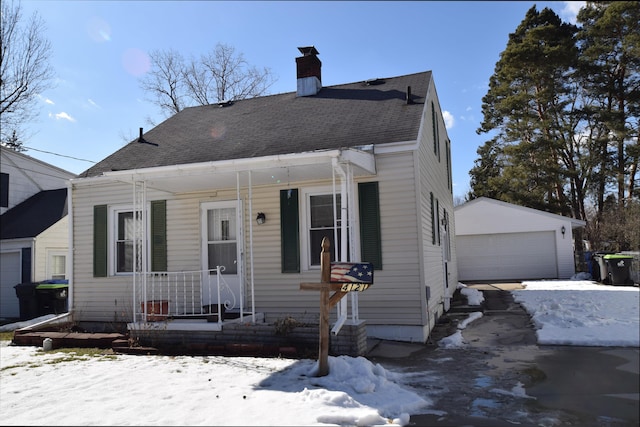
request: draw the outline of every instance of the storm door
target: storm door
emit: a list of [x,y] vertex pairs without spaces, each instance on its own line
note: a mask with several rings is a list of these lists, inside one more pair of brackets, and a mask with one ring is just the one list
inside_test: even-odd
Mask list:
[[[227,303],[228,308],[236,308],[240,306],[241,290],[241,280],[242,266],[240,261],[241,247],[241,231],[237,211],[238,202],[234,201],[227,202],[214,202],[202,204],[201,212],[202,216],[202,269],[214,269],[218,266],[224,266],[223,277],[227,286],[222,286],[220,290],[221,303]],[[211,292],[207,289],[203,289],[203,300],[208,301],[212,304],[218,304],[218,292],[214,286]],[[215,284],[215,273],[211,273],[210,278]]]

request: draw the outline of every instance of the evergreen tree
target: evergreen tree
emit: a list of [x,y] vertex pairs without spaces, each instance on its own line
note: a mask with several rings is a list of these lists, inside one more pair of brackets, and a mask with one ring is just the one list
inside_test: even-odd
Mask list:
[[[552,10],[545,8],[539,13],[534,5],[514,33],[510,34],[506,49],[502,53],[491,78],[488,92],[483,99],[482,108],[484,119],[477,133],[496,132],[496,137],[487,144],[500,146],[502,160],[499,164],[501,171],[487,172],[491,176],[501,176],[478,185],[483,179],[475,168],[470,172],[472,180],[472,197],[494,194],[501,200],[559,213],[568,213],[570,206],[564,190],[570,178],[563,151],[565,141],[571,138],[567,129],[566,109],[573,105],[572,75],[577,59],[577,52],[574,36],[577,31],[576,26],[564,23]],[[484,146],[479,150],[478,155],[497,152],[496,148]]]
[[636,177],[640,152],[640,146],[638,141],[640,108],[640,3],[633,1],[589,2],[579,13],[577,18],[582,28],[578,35],[580,54],[580,82],[589,95],[590,102],[584,106],[584,114],[588,117],[595,116],[599,129],[593,142],[591,155],[598,160],[597,179],[593,188],[599,215],[603,212],[609,184],[614,183],[617,201],[622,206],[631,199],[640,197],[636,185]]

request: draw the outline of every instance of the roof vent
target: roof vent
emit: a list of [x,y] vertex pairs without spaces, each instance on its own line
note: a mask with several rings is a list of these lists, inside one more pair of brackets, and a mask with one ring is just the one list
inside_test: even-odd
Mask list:
[[233,105],[233,101],[231,100],[223,100],[219,102],[217,104],[220,108],[225,107]]
[[385,83],[385,80],[383,79],[378,78],[374,79],[370,79],[365,81],[364,84],[367,86],[371,86],[380,85]]
[[411,86],[407,86],[406,99],[406,104],[413,104],[413,100],[411,92]]
[[137,142],[141,143],[150,144],[148,145],[158,146],[158,144],[145,140],[143,136],[143,129],[141,126],[139,129],[139,137]]

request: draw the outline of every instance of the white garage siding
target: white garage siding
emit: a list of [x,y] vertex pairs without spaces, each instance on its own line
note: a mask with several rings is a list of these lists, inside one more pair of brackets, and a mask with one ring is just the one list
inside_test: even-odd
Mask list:
[[19,317],[19,301],[15,292],[14,286],[20,283],[21,269],[21,257],[19,252],[9,252],[0,254],[0,264],[3,268],[0,268],[0,318],[15,318]]
[[539,232],[529,232],[494,234],[465,235],[456,237],[459,281],[502,280],[549,279],[558,278],[558,266],[555,233],[551,231],[541,231]]

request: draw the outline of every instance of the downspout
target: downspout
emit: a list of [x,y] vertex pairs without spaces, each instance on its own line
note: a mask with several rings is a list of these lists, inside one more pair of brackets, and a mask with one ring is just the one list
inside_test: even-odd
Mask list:
[[[132,271],[133,281],[132,291],[133,295],[133,321],[136,322],[137,302],[143,303],[141,311],[143,321],[147,320],[148,311],[146,301],[150,300],[147,292],[148,270],[148,265],[149,261],[147,249],[148,229],[147,231],[148,219],[147,198],[146,181],[136,181],[136,177],[132,175],[133,221],[133,252],[134,258]],[[152,287],[151,300],[155,299],[154,291],[156,287]],[[136,292],[142,289],[137,295],[141,295],[140,300],[136,302]]]
[[[348,239],[347,241],[348,205],[349,196],[347,193],[347,184],[346,175],[344,171],[337,162],[336,158],[332,158],[333,167],[333,171],[334,225],[335,234],[337,234],[336,195],[335,188],[335,174],[336,170],[340,174],[341,180],[341,239],[340,243],[341,247],[341,253],[340,262],[348,262],[347,245]],[[341,299],[338,303],[338,308],[339,316],[331,331],[333,335],[337,335],[348,318],[347,306],[346,301]]]
[[68,279],[68,310],[72,315],[73,309],[73,297],[74,293],[73,276],[74,269],[73,255],[74,251],[73,242],[73,214],[72,191],[73,187],[72,183],[69,179],[67,182],[67,187],[68,231],[68,252],[66,264],[67,271],[69,272]]
[[250,250],[250,271],[251,279],[250,283],[251,289],[251,295],[252,305],[251,309],[252,317],[252,322],[255,323],[255,306],[254,283],[254,266],[253,243],[253,220],[252,197],[252,174],[251,170],[248,171],[249,201],[249,229],[250,237],[249,235]]
[[[147,266],[148,262],[147,257],[147,234],[146,189],[146,181],[136,181],[134,176],[132,181],[133,187],[133,208],[134,216],[133,220],[134,238],[133,251],[134,255],[133,270],[133,287],[134,303],[133,310],[135,323],[136,301],[135,296],[137,287],[142,286],[142,298],[140,302],[144,302],[143,317],[143,321],[146,321],[147,311],[147,306],[146,301],[148,301],[147,288],[147,279],[148,273]],[[139,222],[136,217],[139,211],[140,219]],[[152,299],[156,298],[152,291]]]
[[[351,232],[348,237],[350,244],[349,246],[350,250],[349,259],[353,262],[356,260],[361,260],[361,254],[359,248],[356,244],[356,234],[355,230],[357,224],[355,216],[356,211],[354,206],[355,202],[355,193],[352,164],[348,163],[347,166],[347,193],[349,194],[348,203],[348,223],[351,227]],[[351,300],[351,316],[353,324],[359,322],[359,306],[358,302],[359,296],[359,292],[351,292],[349,296]]]
[[[135,231],[136,223],[135,219],[136,211],[136,184],[135,179],[136,178],[132,177],[132,196],[134,220],[134,235],[133,254],[132,289],[132,297],[133,305],[132,309],[133,313],[133,322],[136,323],[137,322],[136,309],[137,300],[136,299],[136,293],[138,286],[138,279],[136,271],[137,269],[136,257],[137,253],[137,245],[135,241],[136,232]],[[143,306],[141,314],[143,321],[146,321],[147,308],[147,304],[143,303],[142,306]],[[146,302],[146,287],[144,288],[141,302]]]
[[240,303],[240,321],[243,322],[244,312],[244,299],[242,295],[244,286],[245,272],[244,265],[244,235],[242,232],[243,228],[241,218],[242,220],[240,185],[240,173],[239,170],[236,174],[237,187],[236,190],[236,210],[237,222],[239,225],[240,234],[235,241],[240,242],[243,244],[237,243],[237,247],[241,250],[238,265],[240,272],[239,276],[240,280],[240,293],[239,297]]

